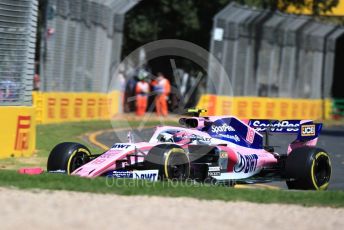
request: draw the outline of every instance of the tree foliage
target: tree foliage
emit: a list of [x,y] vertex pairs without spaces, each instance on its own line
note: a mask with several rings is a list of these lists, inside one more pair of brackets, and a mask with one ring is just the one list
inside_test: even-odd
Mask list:
[[278,0],[239,0],[238,2],[248,5],[255,6],[268,9],[284,11],[288,9],[288,7],[292,6],[299,10],[303,9],[307,9],[311,11],[313,15],[319,15],[326,12],[331,11],[332,8],[338,5],[339,1],[340,0]]
[[226,5],[231,1],[229,0],[218,0],[214,1],[192,0],[143,0],[133,9],[126,15],[125,38],[124,55],[129,53],[141,45],[158,39],[178,39],[187,40],[204,47],[207,48],[209,44],[209,38],[212,25],[212,17]]
[[323,13],[325,13],[331,11],[333,7],[337,6],[339,2],[339,0],[312,0],[314,1],[306,0],[283,0],[282,3],[281,8],[282,10],[286,9],[289,5],[294,5],[295,7],[300,9],[305,8],[309,9],[312,13],[312,14],[317,16]]

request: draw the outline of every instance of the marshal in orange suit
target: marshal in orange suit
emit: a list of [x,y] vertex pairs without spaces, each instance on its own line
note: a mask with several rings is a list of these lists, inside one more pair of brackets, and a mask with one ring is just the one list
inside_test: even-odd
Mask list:
[[167,116],[168,114],[168,108],[167,101],[171,90],[171,86],[169,81],[167,78],[166,79],[162,73],[158,73],[156,80],[152,83],[153,89],[156,95],[155,105],[156,107],[156,111],[158,116]]
[[135,90],[136,96],[136,115],[138,116],[144,116],[147,108],[148,94],[150,90],[148,89],[150,88],[148,83],[145,81],[146,77],[146,74],[144,73],[139,73],[138,79],[141,81],[137,82]]

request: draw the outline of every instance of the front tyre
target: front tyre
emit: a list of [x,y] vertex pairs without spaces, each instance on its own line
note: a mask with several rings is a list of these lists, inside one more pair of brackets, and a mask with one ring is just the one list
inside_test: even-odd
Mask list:
[[81,144],[72,142],[64,142],[55,146],[50,153],[47,164],[47,172],[64,172],[67,174],[71,174],[75,170],[90,161],[91,152],[88,148]]
[[159,169],[159,177],[162,179],[178,179],[182,180],[190,177],[190,162],[188,157],[186,153],[183,149],[176,145],[159,145],[152,148],[147,155],[144,162],[145,169]]
[[289,189],[319,190],[326,190],[328,187],[332,170],[330,158],[327,152],[319,148],[313,147],[302,147],[292,151],[287,158],[286,163],[285,171],[287,180],[286,182]]

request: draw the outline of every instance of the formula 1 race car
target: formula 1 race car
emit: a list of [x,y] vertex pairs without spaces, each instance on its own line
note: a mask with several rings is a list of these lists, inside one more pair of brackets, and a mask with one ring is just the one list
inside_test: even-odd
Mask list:
[[[326,190],[329,184],[331,173],[331,164],[329,155],[322,149],[315,147],[322,125],[309,120],[254,120],[242,121],[232,116],[219,116],[199,117],[204,110],[193,109],[188,111],[193,116],[180,118],[179,122],[183,127],[164,126],[157,127],[149,142],[131,143],[116,143],[109,149],[102,154],[92,155],[87,147],[77,143],[63,142],[54,147],[49,156],[47,166],[48,172],[59,172],[84,177],[108,176],[118,178],[146,179],[153,181],[160,179],[189,179],[199,182],[221,183],[232,185],[239,183],[256,183],[285,180],[289,189]],[[269,137],[273,134],[293,134],[297,137],[291,141],[284,152],[275,152],[275,146],[269,145]]]

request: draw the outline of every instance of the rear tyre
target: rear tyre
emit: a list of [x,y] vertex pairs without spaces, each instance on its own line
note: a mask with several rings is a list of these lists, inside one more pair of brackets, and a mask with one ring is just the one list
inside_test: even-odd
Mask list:
[[152,148],[147,155],[144,162],[145,169],[159,169],[159,175],[160,179],[178,179],[182,180],[190,177],[190,162],[187,155],[185,151],[177,145],[159,145]]
[[287,180],[286,183],[289,189],[317,190],[326,190],[329,184],[331,173],[331,165],[330,158],[327,152],[319,148],[313,147],[302,147],[292,151],[287,158],[286,163],[285,172]]
[[47,172],[65,172],[66,174],[70,174],[76,169],[80,167],[90,161],[91,152],[88,148],[81,144],[72,142],[65,142],[57,145],[52,149],[48,158],[47,167]]

